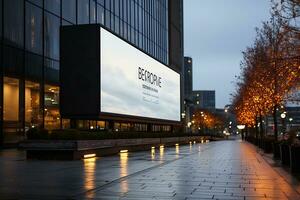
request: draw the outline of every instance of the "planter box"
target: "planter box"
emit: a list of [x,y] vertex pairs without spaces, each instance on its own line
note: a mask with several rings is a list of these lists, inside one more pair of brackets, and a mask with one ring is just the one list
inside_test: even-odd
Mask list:
[[159,145],[171,146],[177,143],[182,144],[187,144],[191,141],[201,142],[203,140],[209,139],[209,137],[197,136],[193,136],[189,137],[180,137],[158,138],[148,138],[126,139],[119,139],[97,140],[28,140],[21,143],[20,147],[26,150],[28,159],[44,159],[73,160],[82,159],[85,154],[94,154],[97,156],[101,156],[110,155],[118,153],[121,149],[126,149],[130,151],[150,150],[152,146],[158,147]]
[[273,142],[273,157],[274,159],[279,160],[281,158],[280,155],[280,147],[278,142]]
[[280,147],[280,156],[282,165],[290,166],[290,154],[289,145],[285,144],[281,144]]
[[272,140],[264,140],[263,143],[263,149],[265,153],[272,153],[273,151],[273,144],[272,146],[273,142]]
[[291,147],[289,147],[290,153],[290,169],[292,173],[299,173],[300,171],[300,147],[289,146]]

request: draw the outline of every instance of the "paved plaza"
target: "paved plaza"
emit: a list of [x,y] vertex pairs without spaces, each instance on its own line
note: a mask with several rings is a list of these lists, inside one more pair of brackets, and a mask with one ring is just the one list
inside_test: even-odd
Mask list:
[[300,187],[296,181],[283,173],[281,169],[270,161],[267,156],[262,157],[252,145],[238,140],[230,140],[200,144],[183,145],[140,152],[131,152],[113,156],[87,159],[78,161],[46,161],[26,160],[24,152],[13,150],[3,150],[0,154],[0,199],[37,199],[41,200],[54,199],[227,199],[240,200],[257,199],[300,199]]

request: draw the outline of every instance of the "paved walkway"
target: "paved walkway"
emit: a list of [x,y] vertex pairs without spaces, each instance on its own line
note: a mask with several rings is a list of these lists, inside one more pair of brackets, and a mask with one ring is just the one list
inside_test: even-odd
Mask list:
[[25,161],[24,153],[13,150],[0,151],[0,199],[122,199],[238,199],[278,199],[282,200],[289,199],[300,199],[298,182],[287,182],[284,177],[261,156],[252,145],[238,141],[221,141],[202,144],[183,145],[171,148],[157,149],[155,151],[127,153],[109,157],[87,159],[83,161]]

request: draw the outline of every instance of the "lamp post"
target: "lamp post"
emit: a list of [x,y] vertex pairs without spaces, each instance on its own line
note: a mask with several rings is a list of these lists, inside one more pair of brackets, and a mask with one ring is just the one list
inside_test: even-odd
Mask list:
[[242,141],[243,139],[244,141],[244,131],[243,130],[245,129],[245,125],[237,125],[237,127],[240,131],[241,130]]
[[293,118],[289,118],[289,130],[293,129],[292,128],[292,124]]
[[280,118],[281,116],[282,124],[282,133],[286,132],[285,131],[285,124],[286,112],[282,112],[284,113],[281,113]]

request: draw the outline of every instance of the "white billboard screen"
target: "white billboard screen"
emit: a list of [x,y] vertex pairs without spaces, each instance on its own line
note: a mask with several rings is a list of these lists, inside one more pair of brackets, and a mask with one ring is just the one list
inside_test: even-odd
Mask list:
[[180,75],[176,72],[167,67],[121,39],[101,27],[101,108],[101,112],[117,114],[143,117],[175,121],[180,121]]

